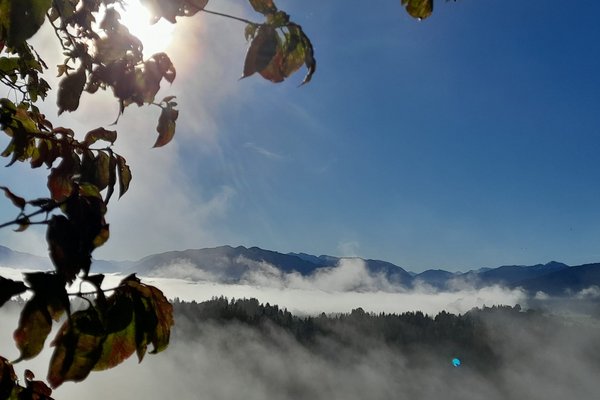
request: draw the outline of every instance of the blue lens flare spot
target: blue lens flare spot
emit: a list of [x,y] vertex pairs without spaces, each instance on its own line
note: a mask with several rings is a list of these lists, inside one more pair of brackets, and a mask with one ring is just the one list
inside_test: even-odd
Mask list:
[[461,360],[457,358],[453,358],[452,361],[452,365],[455,367],[460,367],[461,365]]

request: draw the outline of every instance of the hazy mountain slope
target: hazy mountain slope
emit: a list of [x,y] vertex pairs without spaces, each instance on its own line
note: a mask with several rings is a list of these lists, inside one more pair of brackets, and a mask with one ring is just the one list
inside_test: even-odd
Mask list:
[[[480,288],[495,285],[511,288],[521,287],[531,293],[542,292],[553,295],[562,295],[566,293],[575,293],[592,286],[600,286],[600,264],[590,264],[570,267],[564,263],[552,262],[530,266],[503,266],[496,268],[482,268],[464,273],[454,273],[438,269],[425,271],[417,274],[408,272],[403,268],[385,261],[368,259],[335,257],[326,255],[316,256],[304,253],[291,253],[285,254],[256,247],[247,248],[242,246],[220,246],[220,247],[167,252],[148,256],[138,261],[115,261],[93,260],[93,270],[102,273],[118,272],[167,277],[228,283],[248,282],[252,284],[257,279],[246,279],[250,274],[254,277],[279,278],[288,274],[298,274],[303,277],[311,277],[324,271],[330,271],[344,263],[357,263],[367,268],[361,274],[368,274],[375,279],[384,279],[390,284],[409,288],[419,284],[426,284],[440,290],[453,290],[461,281],[468,285]],[[0,246],[0,266],[15,268],[42,270],[53,269],[49,259],[11,250],[4,246]]]
[[480,273],[479,276],[481,281],[484,285],[501,284],[512,286],[517,283],[526,280],[538,278],[547,274],[569,268],[567,265],[553,261],[546,264],[540,264],[532,266],[503,266]]
[[516,285],[522,287],[533,294],[540,291],[550,295],[554,295],[558,296],[567,294],[573,294],[594,286],[600,287],[600,263],[594,263],[562,269],[546,274],[542,276],[517,282]]
[[421,273],[417,274],[413,277],[414,282],[423,283],[427,284],[439,289],[444,289],[448,288],[448,284],[450,280],[456,276],[456,274],[443,270],[437,269],[435,270],[427,270]]
[[[174,267],[178,265],[187,270],[193,268],[206,273],[207,277],[212,276],[225,281],[237,281],[248,271],[254,269],[267,269],[272,266],[284,272],[297,272],[303,275],[308,275],[320,266],[293,255],[288,255],[255,247],[247,248],[240,246],[234,248],[230,246],[223,246],[214,248],[168,252],[149,256],[141,260],[130,267],[131,271],[137,271],[141,274],[157,274],[166,276],[163,272],[173,272]],[[182,268],[177,269],[180,273]]]
[[52,262],[47,258],[33,255],[26,253],[15,251],[7,247],[0,245],[0,266],[14,268],[42,270],[52,269]]

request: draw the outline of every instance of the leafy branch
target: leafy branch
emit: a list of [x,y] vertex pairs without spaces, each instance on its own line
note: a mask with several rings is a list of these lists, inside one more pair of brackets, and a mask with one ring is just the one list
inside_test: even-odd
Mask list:
[[[0,82],[17,94],[15,101],[0,97],[0,129],[9,137],[9,144],[0,156],[9,158],[8,167],[17,162],[28,162],[33,169],[46,165],[49,170],[47,186],[50,197],[27,200],[0,186],[6,196],[20,211],[16,218],[0,225],[0,229],[16,225],[21,232],[31,225],[45,225],[50,258],[54,267],[54,273],[24,273],[24,283],[0,277],[0,307],[14,296],[30,291],[32,295],[23,308],[14,337],[22,361],[38,356],[51,330],[53,321],[58,322],[63,314],[68,315],[52,344],[54,348],[47,379],[53,388],[68,380],[81,382],[93,370],[112,368],[135,353],[141,362],[150,344],[154,354],[167,348],[173,322],[172,307],[159,289],[143,283],[131,274],[113,289],[101,289],[103,275],[90,275],[92,252],[110,238],[109,224],[105,220],[108,205],[117,187],[121,198],[128,190],[133,176],[125,158],[112,150],[118,132],[100,127],[87,132],[80,141],[72,129],[53,126],[35,104],[46,98],[51,86],[41,77],[48,68],[28,41],[46,21],[50,24],[66,58],[58,68],[59,83],[56,98],[59,114],[78,111],[83,91],[93,94],[100,90],[110,90],[119,104],[119,117],[129,105],[153,105],[161,108],[156,129],[158,135],[154,147],[166,146],[174,137],[179,113],[175,96],[168,96],[157,102],[156,97],[163,83],[172,84],[176,77],[176,68],[166,53],[157,53],[144,60],[142,43],[122,24],[116,8],[127,0],[0,0]],[[257,74],[272,82],[282,82],[304,66],[307,72],[301,84],[309,83],[317,68],[312,44],[302,27],[270,0],[248,0],[249,5],[265,19],[260,23],[205,8],[210,0],[140,0],[152,13],[154,22],[163,18],[175,24],[178,17],[190,17],[201,12],[245,23],[244,36],[249,43],[242,69],[242,78]],[[52,390],[29,371],[25,373],[25,386],[21,386],[9,361],[0,356],[0,400],[50,399]],[[415,18],[427,18],[433,12],[433,0],[400,0],[408,13]],[[95,291],[70,293],[66,290],[79,277],[95,286]],[[87,308],[72,313],[70,300],[73,296],[85,299]],[[44,214],[44,220],[31,221]],[[98,141],[106,145],[93,147]]]

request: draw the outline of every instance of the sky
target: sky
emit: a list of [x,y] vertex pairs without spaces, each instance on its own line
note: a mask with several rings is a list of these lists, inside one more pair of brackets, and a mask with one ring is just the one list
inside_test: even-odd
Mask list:
[[[129,160],[134,176],[129,194],[110,205],[111,240],[93,254],[98,259],[136,259],[162,251],[230,245],[258,246],[269,250],[382,259],[416,272],[431,268],[457,270],[513,264],[534,264],[557,260],[573,265],[600,261],[600,169],[596,158],[600,151],[600,47],[599,2],[582,0],[572,7],[556,0],[437,2],[433,16],[420,22],[408,17],[397,1],[358,2],[354,0],[339,2],[281,0],[275,3],[301,25],[314,44],[318,66],[312,82],[299,88],[303,70],[277,86],[256,75],[239,81],[245,53],[244,24],[204,13],[176,24],[168,49],[179,74],[174,84],[160,93],[177,95],[181,110],[175,140],[163,149],[153,149],[157,109],[129,107],[116,127],[120,136],[114,148]],[[110,126],[119,108],[112,96],[87,96],[77,112],[53,119],[84,134],[97,126]],[[0,170],[0,183],[27,197],[47,196],[44,171],[15,166]],[[23,233],[0,230],[0,244],[37,254],[45,254],[44,231],[31,228]],[[209,1],[207,8],[261,21],[245,1]],[[51,51],[54,39],[49,31],[41,31],[34,40],[51,69],[62,60]],[[17,213],[7,200],[0,202],[0,219],[11,220]],[[42,107],[49,116],[57,115],[52,97]]]

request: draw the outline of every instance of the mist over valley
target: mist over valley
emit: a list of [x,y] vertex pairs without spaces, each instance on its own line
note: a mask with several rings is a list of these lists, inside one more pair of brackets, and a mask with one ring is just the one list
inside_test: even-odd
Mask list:
[[[600,295],[596,265],[570,266],[555,262],[530,266],[512,266],[478,269],[462,273],[437,270],[415,273],[383,261],[278,253],[257,248],[225,247],[156,254],[135,262],[120,263],[95,260],[93,269],[106,271],[103,287],[115,287],[129,272],[138,271],[143,281],[159,287],[174,304],[175,318],[170,347],[159,355],[148,355],[139,365],[133,356],[116,369],[91,373],[83,384],[66,383],[53,393],[53,398],[119,399],[168,397],[214,399],[443,399],[593,399],[600,389],[597,379],[600,369]],[[43,267],[34,256],[3,250],[0,254],[0,276],[20,280],[23,272]],[[15,358],[19,355],[11,339],[21,306],[11,303],[0,309],[0,354]],[[43,379],[52,349],[47,347],[39,358],[15,365],[19,374],[27,367]],[[453,359],[460,359],[460,366],[453,366]],[[557,273],[562,286],[555,285]]]

